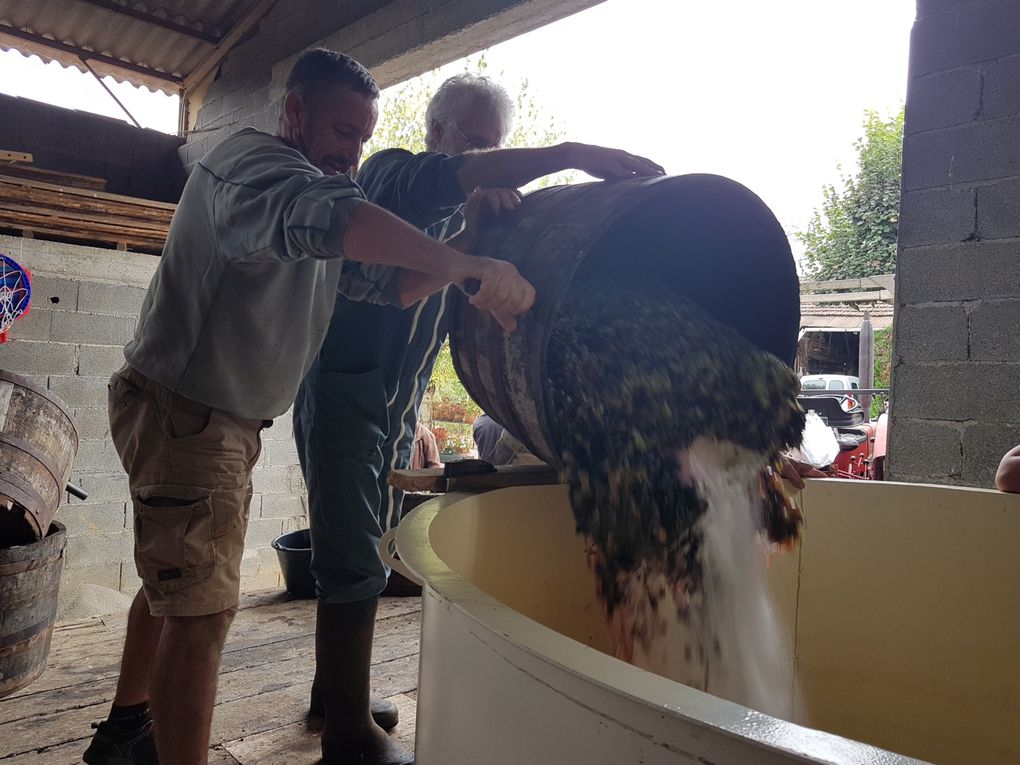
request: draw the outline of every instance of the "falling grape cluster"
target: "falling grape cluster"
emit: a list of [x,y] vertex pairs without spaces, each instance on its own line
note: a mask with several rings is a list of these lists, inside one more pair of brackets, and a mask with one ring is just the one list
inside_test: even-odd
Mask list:
[[[775,356],[758,348],[730,327],[714,319],[689,300],[665,289],[647,290],[602,284],[574,287],[564,301],[550,334],[547,352],[547,372],[551,395],[552,426],[578,530],[592,541],[592,562],[601,596],[610,616],[622,599],[627,575],[643,570],[651,560],[674,587],[692,594],[700,585],[698,520],[706,510],[704,501],[678,470],[677,454],[700,437],[730,442],[762,456],[763,467],[775,461],[781,449],[799,443],[805,419],[796,399],[800,384],[794,372]],[[762,524],[775,537],[775,528],[785,528],[787,537],[796,533],[796,524],[768,517],[767,507]]]

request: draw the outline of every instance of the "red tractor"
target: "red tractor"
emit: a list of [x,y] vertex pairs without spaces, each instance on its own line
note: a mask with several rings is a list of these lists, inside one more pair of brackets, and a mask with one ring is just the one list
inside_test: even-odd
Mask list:
[[877,421],[866,422],[863,411],[858,401],[851,399],[855,405],[847,412],[845,397],[838,395],[805,395],[798,398],[805,411],[814,410],[825,424],[832,428],[840,450],[828,471],[835,477],[868,480],[883,480],[887,423],[887,415],[883,413]]

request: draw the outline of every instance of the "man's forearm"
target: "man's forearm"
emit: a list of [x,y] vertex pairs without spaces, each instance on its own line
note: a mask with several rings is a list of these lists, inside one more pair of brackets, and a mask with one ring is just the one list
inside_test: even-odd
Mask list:
[[[415,271],[402,270],[396,275],[396,293],[403,308],[407,307],[435,293],[447,285],[449,281],[441,277],[431,276]],[[465,230],[457,235],[445,241],[445,245],[460,252],[466,252],[471,246],[473,239],[471,233]]]
[[445,245],[462,253],[466,253],[471,250],[474,244],[474,235],[467,228],[461,230],[458,234],[444,241]]
[[458,182],[466,195],[476,188],[517,188],[543,176],[572,168],[571,144],[564,143],[555,146],[532,149],[502,149],[464,154],[457,172]]
[[350,215],[342,240],[342,255],[353,262],[374,263],[399,269],[395,277],[396,300],[406,306],[435,291],[436,281],[464,286],[470,280],[477,280],[477,289],[473,290],[470,301],[475,308],[489,311],[506,331],[513,331],[517,325],[516,317],[529,310],[535,301],[534,287],[523,278],[512,264],[502,260],[470,256],[433,240],[381,208],[370,204],[360,204]]
[[343,237],[342,243],[344,258],[355,262],[374,263],[407,269],[444,280],[443,284],[450,282],[451,272],[468,257],[432,239],[387,211],[373,204],[361,204],[352,213]]
[[439,277],[430,276],[422,273],[401,268],[397,272],[395,276],[394,292],[399,307],[406,308],[432,295],[445,287],[450,282]]

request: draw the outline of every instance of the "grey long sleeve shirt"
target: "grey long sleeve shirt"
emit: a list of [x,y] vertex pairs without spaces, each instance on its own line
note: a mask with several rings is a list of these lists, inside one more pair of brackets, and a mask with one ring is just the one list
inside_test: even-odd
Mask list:
[[288,409],[325,336],[338,291],[351,299],[390,303],[389,288],[395,269],[346,261],[342,252],[343,233],[354,208],[365,201],[359,187],[346,176],[326,176],[278,138],[247,128],[218,144],[193,168],[172,221],[162,258],[145,297],[134,338],[125,348],[126,361],[139,372],[190,399],[246,418],[271,419]]

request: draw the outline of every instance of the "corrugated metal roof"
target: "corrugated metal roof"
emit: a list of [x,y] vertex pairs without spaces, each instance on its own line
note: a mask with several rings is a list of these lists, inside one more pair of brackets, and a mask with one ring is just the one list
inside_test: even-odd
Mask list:
[[868,312],[874,330],[891,328],[893,320],[893,305],[886,303],[875,303],[858,307],[846,305],[802,305],[800,326],[802,330],[845,331],[855,331],[860,329],[864,310]]
[[152,0],[148,3],[117,0],[0,0],[0,49],[13,49],[27,55],[34,54],[47,61],[53,60],[87,72],[79,57],[84,55],[96,73],[173,94],[178,92],[184,79],[213,51],[217,43],[254,4],[254,0]]

